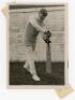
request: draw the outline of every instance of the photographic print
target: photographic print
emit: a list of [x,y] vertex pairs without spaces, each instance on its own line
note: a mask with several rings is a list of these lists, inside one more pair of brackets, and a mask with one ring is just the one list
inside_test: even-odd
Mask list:
[[28,86],[54,86],[62,86],[66,85],[66,76],[67,72],[66,70],[67,66],[65,66],[65,64],[67,60],[65,59],[67,55],[65,52],[67,46],[65,46],[66,44],[65,39],[67,32],[65,32],[66,26],[67,25],[66,22],[65,17],[67,16],[65,15],[66,9],[66,5],[64,4],[51,4],[43,5],[45,4],[39,5],[35,4],[37,5],[14,4],[10,4],[9,7],[9,19],[8,23],[9,27],[8,29],[9,37],[8,39],[9,43],[9,72],[8,76],[9,78],[9,85],[12,86],[23,86],[21,85]]

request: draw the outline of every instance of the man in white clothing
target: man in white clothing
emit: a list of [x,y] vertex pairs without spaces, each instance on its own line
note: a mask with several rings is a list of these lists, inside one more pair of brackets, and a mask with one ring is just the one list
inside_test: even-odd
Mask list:
[[34,52],[36,44],[36,39],[39,33],[45,33],[47,31],[46,28],[42,27],[44,26],[44,23],[43,23],[47,15],[47,10],[45,9],[40,9],[40,10],[37,15],[34,15],[30,17],[27,25],[25,36],[26,40],[25,38],[26,53],[26,63],[24,64],[24,68],[25,68],[31,73],[32,77],[33,80],[36,81],[40,81],[40,78],[37,73],[35,67],[35,59],[34,55],[35,57]]

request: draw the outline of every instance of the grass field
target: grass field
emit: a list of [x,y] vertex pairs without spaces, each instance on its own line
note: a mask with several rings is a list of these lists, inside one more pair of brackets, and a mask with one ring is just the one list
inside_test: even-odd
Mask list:
[[40,82],[36,82],[32,80],[31,74],[26,70],[23,68],[24,62],[10,62],[9,69],[9,77],[10,75],[9,80],[9,84],[12,85],[64,85],[65,84],[64,81],[64,63],[62,62],[53,62],[52,65],[52,72],[49,76],[49,74],[46,74],[45,69],[45,64],[46,66],[45,62],[35,62],[37,72],[41,79],[41,81]]

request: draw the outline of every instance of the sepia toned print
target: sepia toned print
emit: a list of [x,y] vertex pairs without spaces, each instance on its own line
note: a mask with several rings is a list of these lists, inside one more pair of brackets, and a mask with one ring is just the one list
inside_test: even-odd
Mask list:
[[65,33],[65,10],[66,12],[65,6],[64,4],[56,5],[58,4],[44,5],[25,5],[21,4],[23,5],[9,5],[9,85],[17,85],[15,86],[21,85],[19,86],[26,85],[24,86],[29,85],[35,86],[38,85],[44,86],[42,85],[49,86],[49,85],[52,86],[52,85],[59,86],[66,85],[65,75],[66,71],[65,61],[65,37],[67,33]]

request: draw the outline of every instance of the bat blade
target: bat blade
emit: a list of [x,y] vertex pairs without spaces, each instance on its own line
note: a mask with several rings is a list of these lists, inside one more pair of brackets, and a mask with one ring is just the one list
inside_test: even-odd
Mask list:
[[51,74],[52,73],[52,69],[51,60],[51,52],[50,43],[47,43],[46,52],[47,59],[46,64],[46,73]]

